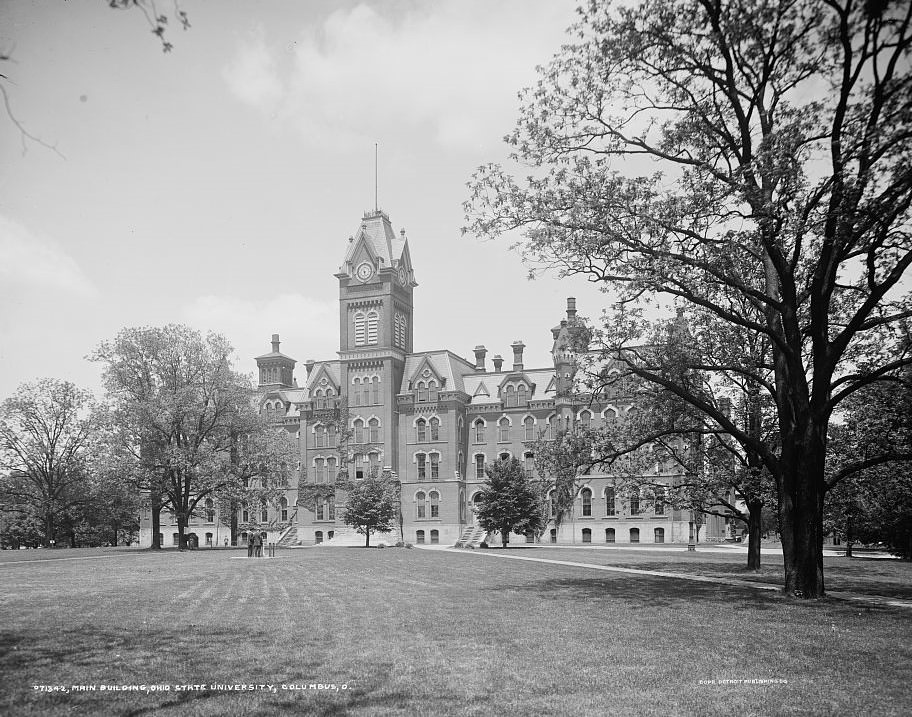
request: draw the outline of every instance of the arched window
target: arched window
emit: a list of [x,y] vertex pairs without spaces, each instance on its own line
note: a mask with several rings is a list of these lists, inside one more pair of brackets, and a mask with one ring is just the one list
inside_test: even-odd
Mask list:
[[417,476],[419,480],[425,480],[427,476],[426,473],[427,460],[427,456],[422,453],[416,454],[417,470]]
[[359,311],[354,314],[353,320],[354,332],[354,341],[356,346],[363,345],[366,343],[366,318],[364,312]]
[[430,429],[430,441],[439,441],[439,431],[440,421],[436,417],[430,419],[429,423]]
[[430,531],[430,544],[439,544],[439,531],[435,529]]
[[335,446],[336,440],[336,429],[335,425],[331,424],[327,428],[327,445],[331,447]]
[[367,344],[373,345],[378,343],[378,330],[379,316],[377,311],[372,310],[367,313]]
[[438,399],[438,386],[436,381],[432,379],[428,383],[428,400],[431,402],[436,402]]
[[242,523],[248,523],[250,518],[249,509],[248,505],[243,503],[242,508]]
[[616,515],[616,501],[615,488],[611,486],[605,487],[606,516],[612,516]]
[[416,494],[417,512],[417,519],[424,519],[426,516],[426,496],[424,492],[419,492]]
[[524,440],[530,441],[535,439],[535,420],[532,416],[528,416],[523,420],[524,430]]
[[473,423],[474,429],[474,442],[479,443],[485,442],[485,424],[483,419],[479,418]]
[[638,528],[631,528],[629,532],[630,532],[630,543],[640,543],[640,532]]
[[359,418],[355,420],[353,424],[354,432],[354,442],[360,444],[365,442],[364,429],[364,424],[363,420]]
[[526,452],[523,457],[524,467],[527,477],[532,477],[534,472],[534,454],[530,452]]
[[580,415],[580,424],[583,429],[588,430],[591,425],[591,412],[585,409]]
[[606,408],[603,413],[606,424],[610,426],[616,424],[617,420],[617,411],[611,408]]
[[589,488],[585,488],[581,491],[582,513],[582,517],[591,517],[592,513],[592,492]]
[[630,515],[638,515],[640,512],[640,498],[638,489],[634,488],[631,492],[630,497]]
[[380,381],[379,377],[374,376],[372,380],[372,400],[373,404],[380,404]]
[[329,397],[333,397],[334,395],[334,389],[330,388],[327,388],[326,391],[326,396]]
[[396,312],[394,319],[394,340],[396,345],[402,348],[406,348],[407,340],[407,322],[405,317],[402,313]]
[[210,523],[214,522],[214,504],[212,498],[207,498],[205,503],[206,517],[206,522]]
[[425,544],[425,531],[421,530],[416,530],[416,544]]
[[370,475],[375,476],[379,475],[380,464],[379,461],[379,454],[375,452],[371,452],[368,456],[369,467]]
[[210,547],[213,545],[213,535],[210,531],[205,534],[205,544]]
[[591,529],[585,527],[582,531],[582,543],[592,543],[592,538]]
[[664,528],[658,527],[654,529],[654,543],[664,543]]
[[323,532],[321,531],[316,531],[315,534],[315,544],[321,544],[323,541]]
[[380,430],[380,424],[378,418],[373,418],[368,421],[369,433],[369,443],[378,443],[381,441]]
[[485,472],[484,466],[485,458],[484,454],[479,454],[475,456],[475,475],[476,479],[480,480],[484,478]]
[[503,416],[498,422],[498,442],[507,442],[510,440],[509,433],[510,426],[509,419]]
[[336,458],[332,457],[327,459],[326,466],[327,464],[327,482],[334,483],[336,479]]
[[457,438],[459,445],[462,445],[464,437],[464,419],[460,416],[457,423]]
[[429,493],[430,515],[431,518],[439,518],[439,493],[436,491],[432,491]]
[[325,483],[325,460],[322,458],[316,458],[315,461],[315,474],[314,479],[316,483]]
[[362,385],[362,405],[371,405],[371,398],[370,394],[371,388],[371,384],[367,378],[364,378]]
[[280,520],[285,523],[288,519],[288,501],[286,497],[281,498],[279,503],[280,511]]
[[517,403],[517,398],[514,386],[510,385],[505,388],[504,396],[505,400],[505,407],[509,408],[516,407]]
[[549,516],[552,520],[556,517],[557,509],[557,505],[556,494],[553,490],[548,494],[549,508]]
[[326,433],[325,429],[323,425],[317,425],[314,432],[315,434],[315,441],[316,447],[326,447]]
[[429,456],[430,462],[431,476],[431,480],[437,480],[439,477],[439,468],[440,454],[436,453],[431,453]]
[[428,394],[426,385],[424,381],[419,381],[417,385],[417,398],[418,402],[427,402],[428,398]]
[[507,452],[503,452],[498,456],[500,461],[508,461],[511,457],[509,453]]
[[557,530],[553,528],[549,530],[549,538],[551,543],[553,544],[557,543]]
[[427,441],[427,424],[425,419],[421,418],[416,421],[416,425],[417,443],[423,443]]
[[665,514],[665,488],[658,488],[655,493],[654,512],[656,516]]
[[528,392],[527,388],[525,384],[520,384],[517,389],[517,405],[522,407],[528,405]]
[[557,438],[560,431],[560,417],[556,415],[551,415],[548,420],[547,437],[548,440],[554,440]]
[[615,528],[605,528],[605,543],[615,543]]
[[261,503],[261,522],[266,523],[268,522],[268,510],[267,505],[264,499]]
[[353,406],[361,406],[361,379],[356,377],[353,381],[352,400]]

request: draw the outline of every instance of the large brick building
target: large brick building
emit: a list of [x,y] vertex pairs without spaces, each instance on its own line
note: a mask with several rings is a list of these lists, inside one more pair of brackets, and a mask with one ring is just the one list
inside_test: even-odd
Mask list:
[[[622,421],[633,408],[633,400],[617,391],[596,401],[573,392],[572,334],[582,326],[576,315],[575,299],[568,299],[566,313],[551,331],[554,343],[550,360],[542,367],[527,368],[522,341],[512,342],[512,362],[495,355],[489,367],[485,346],[475,346],[473,363],[446,349],[416,351],[414,344],[414,294],[417,284],[404,231],[397,234],[383,211],[365,213],[356,235],[351,237],[338,273],[340,348],[336,359],[306,362],[302,386],[294,379],[295,360],[279,352],[279,337],[273,334],[271,351],[257,358],[260,409],[295,437],[301,455],[295,481],[280,504],[241,518],[242,526],[257,523],[270,533],[270,540],[302,544],[352,540],[351,529],[344,527],[331,487],[341,469],[356,478],[372,470],[391,469],[401,481],[404,537],[407,542],[453,544],[460,540],[478,542],[484,535],[474,528],[473,506],[484,481],[484,464],[507,456],[521,459],[529,471],[535,470],[529,442],[580,425],[598,426],[611,421]],[[628,543],[687,542],[690,516],[657,501],[640,501],[635,495],[617,493],[611,475],[588,475],[571,516],[557,529],[550,527],[543,540],[564,543]],[[211,513],[190,523],[201,544],[222,542],[228,531]],[[703,533],[708,540],[724,534],[724,524],[711,517]],[[674,479],[657,466],[656,482]],[[162,532],[172,532],[163,515]],[[386,540],[399,540],[398,530]]]

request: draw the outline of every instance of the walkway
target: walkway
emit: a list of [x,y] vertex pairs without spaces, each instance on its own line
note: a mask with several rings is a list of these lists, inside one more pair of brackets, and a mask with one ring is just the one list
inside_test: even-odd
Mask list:
[[[611,572],[615,572],[727,585],[767,591],[780,592],[782,586],[766,583],[735,579],[713,577],[693,574],[675,573],[661,571],[618,567],[560,560],[501,554],[484,550],[464,550],[451,548],[450,551],[490,558],[537,562]],[[912,601],[883,596],[869,595],[839,591],[827,591],[826,596],[845,600],[870,603],[879,605],[912,609]]]

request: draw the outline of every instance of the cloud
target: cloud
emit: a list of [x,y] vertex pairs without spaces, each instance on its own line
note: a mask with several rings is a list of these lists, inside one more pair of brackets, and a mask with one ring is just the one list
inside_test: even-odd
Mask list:
[[230,65],[223,70],[223,77],[231,92],[239,99],[247,104],[266,109],[273,107],[282,97],[284,89],[276,72],[275,61],[266,45],[262,28],[258,28],[251,39],[242,43],[236,56]]
[[[270,341],[272,333],[279,333],[282,342],[281,351],[299,361],[299,367],[308,358],[319,360],[334,359],[338,348],[338,304],[334,301],[321,301],[296,293],[285,293],[261,300],[247,300],[231,297],[210,295],[198,297],[183,309],[181,320],[203,331],[213,331],[223,334],[236,349],[237,368],[247,374],[255,369],[253,358],[271,351]],[[297,374],[300,382],[300,370]]]
[[60,291],[80,297],[96,297],[99,292],[72,257],[52,241],[37,236],[22,225],[0,215],[0,280],[21,287]]
[[441,3],[416,3],[408,13],[392,16],[394,5],[361,5],[332,12],[319,25],[303,28],[284,78],[280,80],[277,67],[278,48],[272,50],[261,35],[241,47],[233,66],[249,63],[260,70],[250,87],[284,88],[277,106],[264,107],[253,90],[238,98],[289,121],[311,144],[332,145],[335,150],[394,133],[414,136],[417,132],[451,151],[495,143],[512,127],[517,107],[516,92],[535,81],[534,66],[546,62],[564,38],[564,29],[572,19],[572,5],[554,1],[532,3],[527,0],[461,0]]

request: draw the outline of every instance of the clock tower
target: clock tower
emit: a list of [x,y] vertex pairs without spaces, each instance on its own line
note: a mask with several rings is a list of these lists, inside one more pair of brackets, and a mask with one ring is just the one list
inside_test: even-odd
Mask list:
[[355,452],[363,445],[363,453],[355,461],[356,474],[361,462],[364,467],[379,468],[396,466],[398,445],[396,396],[402,381],[406,355],[412,351],[413,327],[413,290],[416,285],[405,232],[395,233],[387,215],[380,210],[365,213],[355,235],[350,238],[343,263],[336,275],[340,288],[340,350],[342,395],[347,395]]

